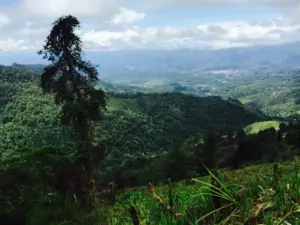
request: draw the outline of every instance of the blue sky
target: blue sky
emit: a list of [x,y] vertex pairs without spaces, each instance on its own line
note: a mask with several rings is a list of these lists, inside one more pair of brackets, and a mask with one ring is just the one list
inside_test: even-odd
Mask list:
[[5,6],[8,5],[9,5],[19,2],[19,0],[1,0],[1,3],[0,4]]
[[180,26],[196,26],[201,23],[218,22],[226,20],[228,21],[241,20],[267,20],[279,17],[281,15],[279,8],[261,4],[250,4],[246,6],[245,5],[229,4],[221,4],[217,6],[211,5],[201,7],[185,6],[175,6],[154,10],[142,21],[139,24],[142,26],[161,26],[165,25]]
[[60,16],[64,14],[72,14],[78,17],[82,24],[82,28],[79,34],[84,42],[86,51],[152,50],[153,49],[168,50],[184,48],[195,49],[209,48],[214,49],[221,49],[235,47],[244,47],[260,44],[278,44],[300,40],[300,20],[298,16],[300,12],[300,1],[296,0],[153,0],[149,1],[131,0],[7,0],[0,0],[0,56],[3,60],[7,56],[34,53],[41,48],[44,41],[51,28],[51,23]]

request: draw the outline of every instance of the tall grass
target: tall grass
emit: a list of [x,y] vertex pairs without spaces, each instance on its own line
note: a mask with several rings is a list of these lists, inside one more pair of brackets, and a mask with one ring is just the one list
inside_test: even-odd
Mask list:
[[[117,202],[110,211],[110,225],[115,225],[119,224],[128,225],[135,225],[129,210],[134,208],[140,224],[156,225],[216,224],[229,224],[236,225],[243,224],[248,225],[262,224],[269,225],[290,224],[295,225],[300,224],[300,176],[298,169],[299,160],[294,160],[293,162],[273,165],[267,165],[252,166],[242,169],[234,171],[228,171],[217,174],[209,171],[209,177],[195,178],[193,185],[188,185],[181,183],[165,186],[155,186],[155,193],[164,202],[159,202],[147,188],[143,187],[138,190],[128,190],[118,196]],[[172,211],[165,210],[167,206],[170,206]],[[174,216],[176,212],[178,216]]]

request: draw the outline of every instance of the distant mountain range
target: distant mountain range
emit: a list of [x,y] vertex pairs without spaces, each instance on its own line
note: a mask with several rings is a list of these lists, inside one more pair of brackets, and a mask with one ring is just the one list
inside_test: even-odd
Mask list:
[[[103,52],[89,52],[84,57],[99,65],[99,72],[102,85],[106,91],[112,92],[131,93],[142,92],[151,93],[155,92],[159,93],[164,92],[178,92],[200,96],[206,96],[219,95],[226,98],[235,98],[246,104],[261,110],[268,115],[284,117],[300,113],[300,65],[300,42],[269,46],[258,46],[243,48],[235,48],[223,50],[181,50],[167,51]],[[22,60],[17,64],[11,66],[24,69],[26,68],[38,73],[42,70],[44,66],[41,60],[36,61],[37,64],[21,64]]]
[[[240,100],[243,103],[260,110],[270,116],[283,117],[288,117],[300,114],[300,72],[297,61],[298,43],[284,45],[255,47],[239,49],[233,49],[217,51],[190,51],[186,50],[163,52],[139,52],[131,53],[127,52],[113,53],[104,53],[96,60],[92,60],[93,62],[102,60],[99,70],[101,81],[99,85],[103,87],[105,91],[117,93],[154,93],[177,92],[199,96],[221,96],[225,98],[232,98]],[[16,68],[32,70],[38,76],[45,65],[39,64],[20,64],[14,63],[12,66]],[[235,55],[237,60],[227,59],[224,55]],[[203,62],[210,60],[211,65],[215,65],[210,68]],[[208,52],[207,58],[203,57],[204,52]],[[132,66],[128,66],[128,62],[132,62]],[[215,64],[219,59],[220,64]],[[237,57],[238,54],[245,57]],[[222,55],[224,61],[220,60]],[[268,62],[264,64],[263,59]],[[280,53],[279,49],[284,49]],[[176,53],[182,52],[182,54],[174,54]],[[89,57],[94,57],[92,53]],[[264,53],[259,54],[260,50]],[[227,66],[221,66],[227,63]],[[103,58],[106,54],[107,58]]]
[[[242,48],[235,48],[219,50],[185,50],[159,51],[135,51],[105,52],[90,52],[86,53],[85,57],[94,63],[99,65],[99,72],[102,80],[114,83],[147,87],[159,86],[169,84],[176,83],[207,85],[211,86],[224,83],[238,77],[243,77],[259,73],[272,73],[300,67],[300,42],[295,42],[286,44],[267,46],[257,46]],[[24,52],[23,55],[12,55],[0,56],[0,64],[2,59],[7,62],[9,57],[15,60],[20,59],[19,64],[27,60],[28,56]],[[30,55],[31,62],[36,56],[36,63],[42,62],[38,56]],[[34,71],[42,64],[32,65]]]

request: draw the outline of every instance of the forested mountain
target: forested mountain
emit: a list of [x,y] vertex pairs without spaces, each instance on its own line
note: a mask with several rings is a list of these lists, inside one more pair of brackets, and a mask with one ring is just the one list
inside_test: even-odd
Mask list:
[[11,66],[11,67],[20,69],[24,69],[29,70],[35,73],[41,73],[45,66],[46,65],[40,64],[23,64],[13,63]]
[[[254,122],[267,120],[269,118],[256,110],[244,106],[236,100],[224,100],[219,97],[199,97],[175,93],[147,94],[118,94],[110,93],[108,100],[108,110],[103,121],[96,123],[94,140],[97,144],[108,143],[106,165],[113,165],[123,163],[128,159],[136,158],[138,156],[149,157],[166,152],[170,149],[178,149],[186,139],[203,135],[208,130],[214,130],[223,134],[240,129]],[[2,156],[24,148],[40,148],[49,145],[60,148],[70,148],[72,139],[67,128],[61,125],[58,118],[59,108],[53,104],[53,96],[43,94],[40,88],[36,86],[36,74],[25,70],[8,67],[2,67],[1,73],[2,87],[2,104],[1,145]]]
[[29,70],[16,68],[14,67],[0,66],[0,113],[3,109],[3,108],[13,96],[15,94],[24,87],[27,87],[32,86],[33,83],[37,82],[38,74],[36,74]]
[[[285,117],[297,116],[300,110],[299,99],[299,91],[300,71],[297,69],[288,69],[284,70],[272,71],[267,72],[263,70],[255,72],[245,73],[241,71],[220,71],[216,74],[212,73],[200,73],[196,76],[191,77],[187,74],[183,75],[179,72],[176,76],[169,76],[170,81],[166,83],[156,83],[154,76],[148,82],[140,84],[133,84],[121,80],[126,79],[126,75],[120,80],[112,82],[107,82],[108,78],[102,79],[99,85],[107,92],[132,94],[141,93],[156,93],[175,92],[204,97],[207,96],[221,96],[225,98],[234,98],[249,106],[260,110],[268,116]],[[27,65],[13,64],[11,69],[17,71],[18,68],[27,69],[23,71],[32,71],[37,73],[43,69],[44,65]],[[181,81],[176,78],[178,74],[185,79]],[[162,73],[158,75],[162,77],[166,76]]]

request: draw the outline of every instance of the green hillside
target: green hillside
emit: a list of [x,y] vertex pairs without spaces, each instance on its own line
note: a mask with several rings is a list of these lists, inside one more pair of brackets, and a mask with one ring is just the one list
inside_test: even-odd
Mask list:
[[[176,92],[201,96],[219,95],[223,97],[237,99],[245,104],[258,109],[269,116],[284,117],[299,115],[300,110],[299,99],[299,80],[300,74],[299,70],[287,70],[285,71],[252,73],[250,73],[244,76],[236,76],[232,78],[225,76],[216,77],[205,75],[201,75],[201,80],[203,77],[203,81],[191,81],[171,82],[163,85],[137,86],[127,86],[120,84],[110,84],[106,83],[104,86],[107,91],[126,93],[135,93],[139,92],[148,93],[155,92],[159,93],[166,92]],[[209,76],[211,80],[209,84],[203,83]]]
[[[147,158],[174,149],[179,149],[186,139],[203,135],[208,130],[213,130],[223,134],[242,128],[255,122],[268,120],[268,118],[260,112],[249,107],[244,107],[240,102],[233,100],[224,100],[219,97],[198,97],[177,93],[164,93],[160,94],[109,94],[108,99],[108,110],[105,115],[104,120],[95,124],[94,143],[107,143],[108,155],[104,165],[124,164],[128,160],[132,160],[140,157]],[[61,126],[58,117],[59,108],[54,104],[52,96],[43,94],[41,90],[36,85],[36,74],[25,70],[7,67],[3,67],[0,76],[8,91],[2,97],[2,121],[0,125],[1,151],[4,156],[20,148],[40,148],[46,145],[62,148],[71,148],[72,136],[67,134],[68,127]]]
[[250,134],[256,134],[261,131],[274,127],[277,130],[279,130],[279,126],[281,122],[279,121],[265,121],[263,122],[259,122],[251,124],[244,128],[245,133],[249,135]]
[[[209,76],[206,74],[201,74],[201,80],[195,80],[177,81],[174,77],[172,82],[158,85],[151,85],[144,83],[132,85],[127,85],[121,82],[110,83],[106,82],[101,82],[100,86],[107,92],[128,94],[145,93],[156,93],[175,92],[205,97],[213,95],[237,99],[244,104],[257,108],[267,115],[271,116],[284,117],[291,116],[300,112],[299,99],[299,70],[295,69],[291,70],[268,72],[252,72],[244,76],[236,76],[233,78],[226,76]],[[6,76],[11,73],[8,70],[14,73],[22,74],[28,81],[28,73],[33,72],[37,73],[41,71],[43,65],[24,65],[14,64],[13,67],[2,67],[5,71]]]
[[[135,153],[135,155],[153,153],[161,153],[171,148],[179,148],[186,139],[192,136],[199,136],[209,129],[213,129],[223,133],[242,128],[247,125],[257,121],[262,121],[268,119],[259,113],[254,113],[245,108],[238,102],[225,101],[218,97],[210,97],[204,98],[196,97],[175,93],[167,94],[147,94],[135,96],[122,96],[109,98],[108,103],[108,111],[105,116],[105,120],[96,124],[95,142],[99,143],[106,142],[110,142],[115,154]],[[43,95],[39,88],[32,86],[33,87],[23,89],[9,101],[6,105],[2,114],[1,137],[4,140],[0,143],[5,150],[13,150],[19,146],[28,147],[42,147],[44,142],[56,146],[60,146],[67,143],[65,136],[60,133],[62,129],[58,119],[58,109],[54,104],[50,95]],[[26,130],[23,134],[19,133],[19,129]],[[3,141],[8,140],[7,135],[10,141]],[[15,140],[15,135],[18,140]]]
[[20,69],[12,67],[2,66],[0,64],[0,114],[4,107],[15,94],[24,87],[28,87],[32,85],[35,81],[38,75],[29,70],[24,69]]
[[[117,155],[124,155],[122,159],[123,163],[138,157],[149,157],[166,152],[170,149],[179,149],[186,139],[193,137],[199,137],[209,130],[213,130],[217,131],[221,134],[227,134],[228,132],[243,128],[245,126],[254,122],[267,120],[267,117],[258,112],[256,113],[244,107],[240,103],[233,101],[227,101],[217,97],[209,97],[203,98],[185,95],[178,93],[168,93],[164,94],[146,94],[135,96],[122,96],[110,98],[108,102],[108,112],[105,119],[96,126],[95,141],[111,143],[110,163],[116,159],[118,159]],[[114,163],[121,164],[119,160]]]

